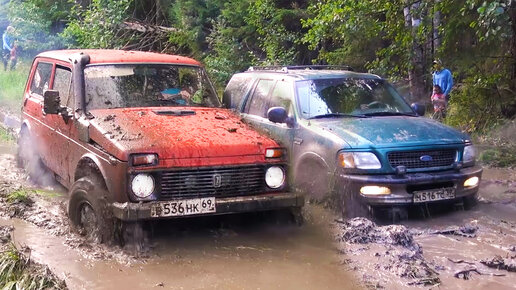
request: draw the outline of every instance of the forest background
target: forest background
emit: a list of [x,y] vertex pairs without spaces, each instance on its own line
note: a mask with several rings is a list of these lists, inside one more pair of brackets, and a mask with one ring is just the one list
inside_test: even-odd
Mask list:
[[112,48],[153,51],[191,56],[203,62],[219,88],[223,88],[232,74],[256,65],[288,65],[315,64],[348,65],[357,71],[377,74],[394,82],[409,102],[428,102],[431,91],[431,62],[438,58],[452,71],[455,82],[446,123],[467,132],[483,134],[512,120],[516,114],[516,0],[313,0],[297,1],[275,0],[39,0],[0,0],[0,29],[4,30],[9,25],[15,27],[21,56],[27,59],[44,50],[64,48]]

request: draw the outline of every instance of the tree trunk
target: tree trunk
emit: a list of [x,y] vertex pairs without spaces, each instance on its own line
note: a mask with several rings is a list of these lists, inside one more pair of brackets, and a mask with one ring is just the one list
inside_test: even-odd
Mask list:
[[423,54],[423,46],[418,39],[417,32],[418,27],[421,23],[421,18],[413,16],[412,10],[419,9],[420,1],[415,3],[409,4],[404,8],[405,24],[408,29],[410,29],[412,36],[412,50],[410,54],[410,65],[408,73],[410,89],[410,101],[421,101],[424,96],[424,87],[425,73],[423,70],[424,65]]
[[511,52],[512,62],[510,80],[510,88],[512,92],[516,94],[516,1],[512,0],[514,1],[510,1],[509,11],[509,15],[511,20],[512,35],[510,43],[511,47]]

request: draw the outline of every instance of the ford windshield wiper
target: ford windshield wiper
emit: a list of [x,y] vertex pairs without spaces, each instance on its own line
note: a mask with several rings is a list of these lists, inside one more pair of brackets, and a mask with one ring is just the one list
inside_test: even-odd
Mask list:
[[325,114],[314,116],[307,119],[311,119],[328,118],[338,117],[342,117],[359,118],[366,118],[366,116],[364,115],[358,114],[353,114],[335,113],[327,113],[329,114]]
[[406,116],[417,117],[417,115],[413,113],[392,112],[373,112],[371,113],[366,113],[363,115],[368,116]]

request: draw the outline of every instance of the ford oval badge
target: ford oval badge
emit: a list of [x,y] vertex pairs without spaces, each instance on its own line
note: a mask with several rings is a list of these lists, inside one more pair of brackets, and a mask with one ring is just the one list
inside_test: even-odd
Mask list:
[[424,162],[429,162],[433,160],[433,158],[429,155],[424,155],[419,158],[419,159]]

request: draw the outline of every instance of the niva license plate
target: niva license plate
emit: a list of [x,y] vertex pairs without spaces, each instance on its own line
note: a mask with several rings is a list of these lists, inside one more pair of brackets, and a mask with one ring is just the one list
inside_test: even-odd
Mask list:
[[436,201],[441,200],[454,199],[455,197],[455,188],[439,188],[441,189],[436,189],[419,191],[415,191],[413,192],[414,198],[414,203],[419,203]]
[[151,217],[159,217],[182,216],[200,214],[208,213],[212,213],[216,212],[215,201],[215,197],[210,197],[208,198],[202,198],[190,199],[176,200],[164,202],[160,202],[155,204],[151,207]]

